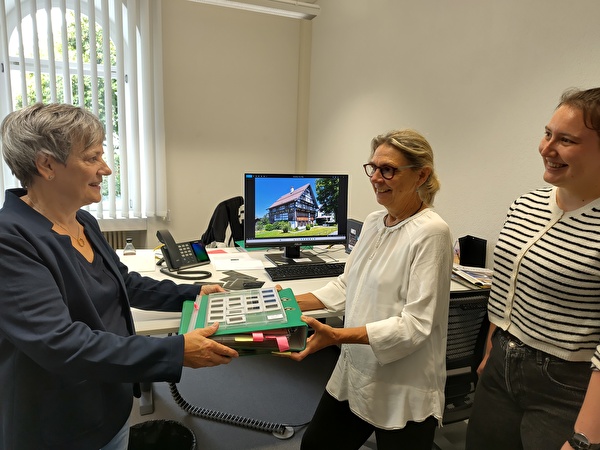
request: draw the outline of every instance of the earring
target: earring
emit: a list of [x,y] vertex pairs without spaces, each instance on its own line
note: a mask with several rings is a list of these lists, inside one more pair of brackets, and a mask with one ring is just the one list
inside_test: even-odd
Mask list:
[[48,177],[48,181],[50,181],[54,179],[54,175],[49,175]]

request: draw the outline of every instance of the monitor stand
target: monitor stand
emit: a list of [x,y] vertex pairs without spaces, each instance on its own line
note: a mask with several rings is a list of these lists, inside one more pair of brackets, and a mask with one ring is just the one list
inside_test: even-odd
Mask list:
[[277,266],[287,264],[322,263],[326,262],[324,260],[314,254],[313,252],[301,251],[299,246],[286,246],[283,253],[264,254],[267,259]]

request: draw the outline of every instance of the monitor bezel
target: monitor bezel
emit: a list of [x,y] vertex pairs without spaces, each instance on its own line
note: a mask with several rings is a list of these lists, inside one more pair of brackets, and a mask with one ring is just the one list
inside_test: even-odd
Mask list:
[[[318,263],[317,258],[312,258],[307,254],[302,255],[300,251],[301,247],[313,246],[346,245],[348,236],[347,227],[349,195],[349,174],[331,173],[309,173],[305,174],[291,173],[256,172],[245,172],[244,177],[244,247],[249,248],[284,248],[284,254],[280,262],[291,262],[298,257],[304,260],[308,258]],[[255,238],[256,202],[255,180],[258,178],[302,179],[339,178],[339,187],[338,208],[336,212],[336,219],[338,227],[338,234],[319,237],[309,237],[271,238]],[[253,191],[249,192],[250,185]]]

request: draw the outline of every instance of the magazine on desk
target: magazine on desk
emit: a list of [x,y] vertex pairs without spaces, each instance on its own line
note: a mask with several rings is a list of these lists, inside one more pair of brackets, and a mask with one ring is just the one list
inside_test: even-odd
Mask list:
[[453,267],[453,278],[460,282],[462,280],[476,287],[487,288],[491,287],[493,275],[493,270],[485,268],[467,266],[463,266],[455,264]]

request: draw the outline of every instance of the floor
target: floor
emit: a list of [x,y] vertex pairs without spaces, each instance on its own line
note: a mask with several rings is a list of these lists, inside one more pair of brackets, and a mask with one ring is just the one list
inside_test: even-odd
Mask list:
[[467,420],[449,425],[447,425],[437,430],[436,435],[435,443],[437,447],[433,446],[435,450],[465,450],[465,440],[467,424]]
[[[298,450],[304,429],[297,429],[292,437],[288,439],[279,439],[271,434],[214,422],[190,415],[177,406],[166,383],[156,383],[153,388],[155,404],[153,414],[140,415],[139,400],[135,399],[131,417],[132,424],[153,420],[176,420],[193,431],[197,440],[197,450],[210,450],[225,449],[238,450],[242,449],[271,450]],[[465,446],[466,421],[444,426],[436,432],[436,445],[432,450],[464,450]],[[376,450],[377,447],[373,435],[359,450]],[[238,442],[244,442],[244,446],[240,447]],[[221,435],[221,438],[214,438]]]
[[272,433],[202,418],[184,411],[175,399],[167,383],[153,383],[154,412],[141,416],[139,400],[135,399],[131,417],[131,424],[152,420],[176,420],[192,430],[196,437],[198,450],[238,450],[242,449],[281,450],[299,449],[304,428],[300,425],[309,422],[337,358],[338,350],[330,347],[312,355],[300,363],[284,358],[277,358],[269,355],[238,358],[229,365],[197,370],[184,369],[181,381],[176,385],[180,394],[192,408],[187,411],[223,412],[223,416],[235,414],[245,419],[273,423],[293,424],[293,435],[286,439],[280,439]]
[[[277,358],[267,355],[240,358],[234,362],[235,368],[229,365],[206,369],[184,369],[181,381],[176,386],[181,396],[189,403],[188,408],[203,409],[207,411],[222,411],[224,415],[235,414],[260,421],[281,422],[297,425],[307,423],[312,415],[339,354],[338,348],[330,347],[310,356],[300,363],[283,358]],[[146,414],[140,414],[140,400],[135,399],[130,420],[132,425],[153,420],[173,420],[179,422],[194,432],[197,441],[197,450],[299,450],[304,427],[294,425],[292,436],[282,440],[271,433],[202,418],[184,411],[175,399],[168,383],[153,383],[153,405],[150,409],[143,403]],[[466,421],[444,426],[437,430],[434,450],[465,450]],[[376,442],[373,435],[359,450],[377,450]]]

